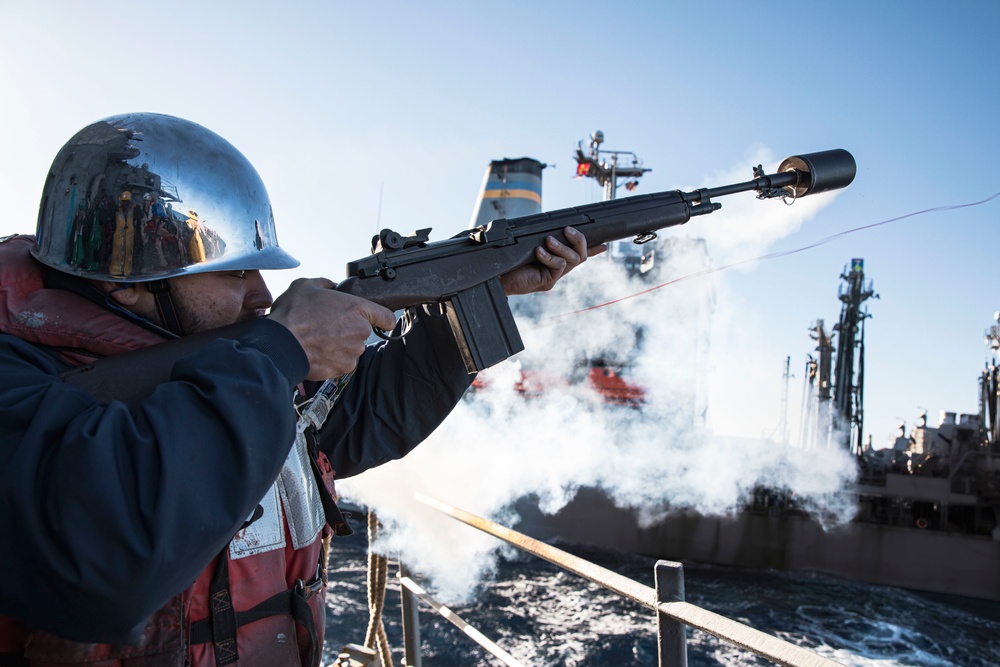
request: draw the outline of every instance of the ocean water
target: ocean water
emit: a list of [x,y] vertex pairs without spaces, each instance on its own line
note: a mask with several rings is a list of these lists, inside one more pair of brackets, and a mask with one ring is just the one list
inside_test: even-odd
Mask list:
[[[824,576],[684,564],[686,600],[849,666],[984,667],[1000,665],[1000,604],[958,598],[934,599],[902,589],[861,584]],[[656,620],[652,611],[529,554],[501,560],[495,579],[482,585],[471,604],[448,607],[525,665],[583,667],[658,664]],[[364,526],[358,523],[353,537],[335,540],[331,556],[331,588],[328,598],[325,661],[331,663],[345,643],[363,643],[368,622],[366,583],[366,539]],[[503,664],[426,606],[421,606],[421,654],[425,667],[496,665]],[[695,667],[774,664],[701,631],[687,629],[688,665]],[[654,559],[610,550],[561,544],[557,546],[648,586],[654,586]],[[383,619],[396,666],[402,664],[399,587],[394,580],[396,565],[392,563]]]

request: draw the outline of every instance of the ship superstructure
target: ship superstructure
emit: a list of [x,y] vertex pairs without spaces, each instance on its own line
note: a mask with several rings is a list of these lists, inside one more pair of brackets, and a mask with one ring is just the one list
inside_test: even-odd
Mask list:
[[[643,405],[645,394],[643,387],[627,377],[628,355],[601,354],[595,356],[581,355],[571,373],[553,373],[524,361],[514,388],[523,397],[529,399],[579,383],[586,383],[604,404],[635,407]],[[493,160],[487,168],[470,223],[470,228],[485,225],[495,219],[535,214],[542,212],[542,171],[548,166],[533,157]],[[605,200],[614,199],[618,186],[634,191],[642,174],[649,171],[630,151],[602,150],[603,132],[592,133],[588,152],[584,153],[581,142],[576,152],[577,176],[594,178],[603,188]],[[608,257],[619,262],[628,275],[650,275],[654,264],[654,244],[638,245],[630,241],[612,242]],[[516,318],[535,322],[545,314],[545,304],[552,301],[550,294],[511,297],[509,301]],[[491,381],[488,373],[481,373],[473,384],[473,391],[481,390]]]
[[862,454],[864,370],[864,323],[870,316],[864,304],[870,298],[878,298],[870,280],[865,279],[863,258],[853,258],[840,277],[842,282],[838,296],[842,304],[839,320],[831,332],[826,331],[824,319],[817,319],[810,328],[810,335],[816,342],[816,357],[809,355],[806,363],[802,426],[800,444],[807,448],[836,446],[846,448],[857,456]]
[[[820,318],[809,329],[816,346],[807,359],[798,444],[787,440],[787,415],[783,412],[781,446],[848,451],[857,467],[857,480],[847,492],[857,507],[854,520],[831,529],[816,518],[816,506],[807,508],[787,489],[757,488],[748,494],[740,511],[726,516],[707,516],[688,511],[670,513],[653,524],[639,508],[622,508],[598,488],[585,487],[555,516],[544,515],[529,502],[518,504],[522,530],[535,536],[618,548],[667,559],[756,568],[825,572],[861,581],[1000,600],[1000,367],[995,359],[979,376],[981,407],[978,416],[943,412],[936,425],[928,425],[926,411],[908,434],[903,424],[888,449],[874,449],[864,431],[865,336],[869,300],[878,297],[865,274],[864,259],[853,258],[841,274],[839,318],[832,327]],[[633,324],[634,338],[598,355],[579,355],[575,371],[553,374],[542,365],[522,364],[514,389],[524,398],[531,400],[578,383],[588,383],[606,407],[647,408],[647,389],[634,380],[650,335],[641,319]],[[709,265],[704,240],[671,234],[644,244],[616,243],[601,261],[611,261],[637,284],[648,286],[674,279],[672,272],[700,273]],[[541,212],[541,163],[529,157],[490,163],[471,224],[478,225],[496,218]],[[633,192],[646,169],[632,152],[605,150],[603,132],[594,132],[586,149],[581,141],[576,153],[576,176],[597,180],[607,200],[621,187]],[[712,295],[679,306],[673,314],[695,324],[684,338],[656,344],[659,362],[673,374],[685,375],[677,365],[708,366],[697,332],[710,330]],[[689,381],[686,394],[674,401],[677,412],[700,424],[706,407]],[[539,295],[511,298],[515,314],[531,323],[544,314]],[[993,352],[1000,350],[1000,317],[986,335]],[[491,381],[485,372],[477,378],[474,390]],[[615,526],[615,531],[594,531],[594,525]],[[786,362],[784,382],[791,376]]]
[[[807,361],[803,425],[814,447],[849,447],[857,466],[857,481],[848,491],[857,506],[853,521],[832,528],[824,527],[814,515],[817,508],[804,508],[797,497],[783,489],[756,488],[736,514],[712,516],[683,511],[652,524],[640,522],[640,510],[619,508],[599,490],[586,489],[556,515],[546,516],[522,505],[523,529],[531,534],[623,549],[667,559],[754,568],[824,572],[863,582],[1000,600],[1000,441],[998,437],[1000,370],[995,357],[978,377],[981,398],[979,415],[942,411],[936,425],[930,425],[924,410],[909,433],[901,423],[890,447],[880,450],[861,444],[863,382],[863,323],[868,314],[859,306],[875,294],[864,278],[862,261],[856,259],[842,276],[847,286],[841,289],[842,315],[832,333],[820,319],[811,328],[817,354]],[[987,345],[995,352],[1000,349],[1000,323],[987,330]],[[612,535],[592,530],[594,524],[616,526]]]

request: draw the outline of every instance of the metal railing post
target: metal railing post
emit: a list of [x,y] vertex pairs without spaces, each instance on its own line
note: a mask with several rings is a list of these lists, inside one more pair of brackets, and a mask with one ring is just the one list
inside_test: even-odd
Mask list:
[[[421,654],[421,639],[419,615],[419,604],[414,595],[407,587],[400,585],[401,601],[402,630],[404,643],[404,667],[422,667]],[[402,579],[410,575],[401,561],[399,565],[398,577]]]
[[[685,624],[657,611],[658,624],[659,667],[687,667],[687,661]],[[678,562],[659,560],[655,566],[655,586],[657,602],[683,602],[685,598],[683,565]]]
[[455,519],[480,530],[606,588],[690,627],[701,630],[741,648],[788,667],[842,667],[840,663],[824,657],[817,653],[684,601],[663,602],[656,599],[656,590],[581,558],[478,516],[416,492],[413,496],[419,501]]

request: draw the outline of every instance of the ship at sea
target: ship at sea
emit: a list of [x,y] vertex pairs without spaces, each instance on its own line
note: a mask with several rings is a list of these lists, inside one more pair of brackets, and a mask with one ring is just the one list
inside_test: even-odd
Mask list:
[[[992,667],[1000,663],[1000,648],[995,641],[1000,628],[1000,615],[949,600],[930,599],[904,589],[851,582],[832,576],[686,563],[684,568],[688,601],[851,667]],[[451,611],[497,641],[524,665],[563,667],[606,667],[610,665],[657,665],[657,622],[638,606],[538,558],[524,555],[502,559],[493,578],[481,586],[472,602],[450,605]],[[324,664],[334,665],[341,646],[360,641],[370,621],[370,606],[366,602],[368,576],[364,522],[350,519],[358,535],[335,542],[330,573],[333,586],[327,598],[328,618]],[[426,666],[501,664],[454,625],[423,608],[420,649]],[[766,666],[774,664],[701,631],[687,631],[687,666],[692,667]],[[654,559],[613,549],[576,546],[572,551],[588,560],[651,586]],[[393,580],[381,611],[395,664],[404,664],[400,595]]]
[[[607,547],[678,561],[761,569],[830,574],[856,581],[1000,602],[1000,442],[997,438],[997,366],[991,365],[980,378],[982,412],[973,415],[944,412],[933,427],[923,413],[909,434],[901,424],[892,447],[881,450],[863,446],[857,451],[857,479],[851,491],[857,508],[853,521],[827,528],[791,494],[780,488],[757,487],[738,511],[720,517],[687,511],[672,513],[652,524],[642,523],[636,510],[617,507],[600,489],[584,489],[555,515],[543,514],[528,502],[520,504],[521,530],[542,539],[560,538],[571,542]],[[616,526],[613,533],[592,530],[595,524]]]
[[[942,412],[936,424],[930,424],[924,412],[908,434],[902,424],[889,448],[877,449],[863,441],[864,335],[868,299],[875,296],[871,281],[866,280],[863,260],[855,257],[843,271],[838,297],[842,305],[840,319],[829,332],[821,319],[810,328],[817,347],[806,363],[807,388],[798,447],[813,451],[840,447],[851,453],[857,472],[848,493],[857,509],[852,520],[829,526],[815,506],[807,507],[787,488],[759,485],[742,500],[738,511],[715,515],[684,509],[666,512],[654,522],[640,509],[620,506],[601,489],[584,487],[556,514],[544,513],[528,497],[517,504],[518,529],[535,537],[617,549],[659,558],[706,564],[829,574],[856,581],[1000,601],[1000,385],[996,361],[979,376],[980,409],[978,415]],[[642,411],[646,393],[634,370],[635,357],[627,348],[619,353],[584,356],[566,374],[523,363],[514,389],[528,400],[572,383],[587,383],[606,405]],[[541,205],[541,173],[545,165],[530,158],[495,161],[488,168],[471,226],[499,217],[539,212]],[[612,245],[608,256],[631,278],[654,285],[675,256],[697,257],[707,266],[707,252],[699,239],[668,237],[641,246],[623,241]],[[632,152],[604,150],[604,133],[594,132],[587,147],[581,142],[576,151],[577,177],[594,179],[603,187],[605,199],[613,199],[619,186],[632,191],[647,170]],[[528,320],[539,317],[537,301],[529,297],[515,302],[515,313]],[[705,411],[697,390],[684,408],[694,414]],[[1000,333],[994,324],[986,339],[994,351],[1000,350]],[[701,363],[703,354],[697,345],[681,354]],[[491,380],[484,373],[473,389],[480,389]],[[634,347],[641,347],[644,331],[638,330]],[[613,531],[594,530],[594,525],[615,526]]]
[[[556,479],[555,486],[571,487],[571,499],[556,511],[540,499],[524,469],[542,467],[530,443],[512,442],[510,415],[496,408],[513,405],[521,423],[542,425],[542,413],[522,410],[564,393],[574,395],[573,407],[612,417],[616,425],[640,422],[670,402],[675,422],[702,425],[707,406],[703,387],[689,380],[690,370],[704,368],[710,354],[702,333],[713,316],[713,293],[688,283],[683,291],[698,296],[668,303],[669,318],[694,323],[664,346],[661,321],[650,324],[648,302],[637,318],[614,312],[611,323],[576,325],[575,348],[556,333],[545,346],[533,339],[510,365],[480,373],[461,407],[481,435],[469,443],[459,427],[441,440],[458,444],[466,461],[491,446],[520,463],[506,473],[477,463],[475,473],[516,481],[518,499],[508,506],[501,497],[484,515],[512,517],[511,527],[649,586],[660,558],[684,563],[689,601],[844,665],[1000,665],[993,639],[1000,624],[998,513],[998,371],[994,364],[980,376],[981,414],[944,414],[936,427],[921,421],[911,432],[899,431],[890,449],[876,450],[862,440],[865,301],[875,295],[861,260],[852,260],[843,275],[841,320],[829,332],[819,319],[811,327],[817,350],[807,363],[808,398],[800,449],[813,456],[835,450],[850,462],[849,517],[827,522],[824,507],[787,486],[761,483],[741,495],[737,511],[709,512],[684,504],[649,513],[661,498],[627,504],[604,486],[578,477]],[[364,554],[364,538],[333,542],[326,659],[338,658],[337,647],[357,641],[366,617],[372,636],[376,613],[387,618],[383,629],[396,659],[414,649],[435,664],[496,664],[455,617],[471,621],[525,664],[578,665],[653,664],[658,653],[656,621],[632,603],[528,554],[501,553],[491,574],[474,583],[474,597],[436,610],[439,615],[413,637],[405,628],[418,616],[401,583],[414,562],[408,545],[422,541],[424,530],[396,524],[401,537],[389,543],[399,556],[399,580],[386,577],[385,544]],[[642,291],[709,271],[708,242],[691,235],[667,235],[641,245],[619,242],[565,285],[595,273],[599,284],[615,271],[627,277],[626,285]],[[525,157],[492,161],[487,168],[470,226],[541,212],[543,162]],[[597,180],[610,200],[620,185],[632,192],[647,169],[630,151],[605,151],[601,132],[577,148],[577,177]],[[603,458],[623,455],[650,467],[630,446],[645,439],[662,460],[684,452],[675,448],[663,457],[664,440],[684,439],[684,430],[665,431],[655,417],[647,430],[597,433],[620,442],[601,441]],[[689,626],[687,665],[769,664],[716,637]],[[581,308],[580,302],[558,295],[511,298],[523,334],[533,337],[555,309]],[[643,349],[672,350],[668,368],[684,388],[666,401],[644,379]],[[687,481],[685,473],[665,481],[658,466],[648,475],[634,466],[617,475],[664,487]],[[579,431],[566,438],[565,461],[586,458]],[[609,345],[588,346],[601,326],[612,330]],[[375,484],[379,499],[406,471]],[[374,600],[375,581],[399,594]],[[491,403],[489,395],[497,390],[514,401]],[[696,436],[681,444],[697,450],[704,442]],[[993,349],[1000,349],[1000,331],[993,327]],[[542,440],[532,432],[522,440]],[[562,364],[549,364],[560,352]],[[549,349],[532,358],[532,349]]]

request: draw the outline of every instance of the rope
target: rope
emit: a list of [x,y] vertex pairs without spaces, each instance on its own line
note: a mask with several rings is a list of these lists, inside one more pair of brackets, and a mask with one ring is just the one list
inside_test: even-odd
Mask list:
[[369,542],[368,559],[368,577],[367,584],[370,618],[364,643],[367,648],[374,649],[378,652],[381,663],[384,667],[391,667],[392,663],[391,653],[382,620],[385,593],[388,577],[388,558],[372,549],[378,533],[379,522],[374,511],[369,511],[367,529]]

